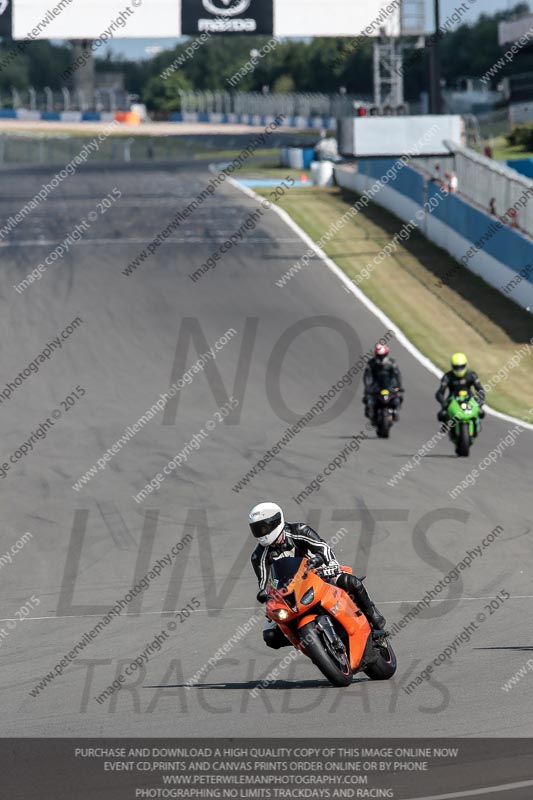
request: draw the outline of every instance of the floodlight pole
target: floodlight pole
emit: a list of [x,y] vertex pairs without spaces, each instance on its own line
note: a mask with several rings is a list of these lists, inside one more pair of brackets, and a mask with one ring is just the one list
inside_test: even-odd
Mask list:
[[440,0],[434,0],[435,31],[434,40],[429,49],[430,71],[430,90],[429,94],[430,104],[430,112],[434,114],[442,114],[441,71],[440,31]]

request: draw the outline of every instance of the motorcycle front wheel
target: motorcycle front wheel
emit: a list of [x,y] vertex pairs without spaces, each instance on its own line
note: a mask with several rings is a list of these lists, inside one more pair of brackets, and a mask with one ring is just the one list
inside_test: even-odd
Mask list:
[[365,674],[373,680],[386,680],[392,677],[396,671],[397,667],[397,661],[396,656],[388,640],[385,640],[374,646],[377,653],[377,657],[376,661],[364,670]]
[[457,448],[457,454],[462,457],[466,457],[469,455],[470,443],[470,437],[469,428],[468,424],[463,422],[460,426],[459,433]]
[[353,672],[346,653],[343,658],[338,657],[328,650],[322,638],[322,633],[317,627],[315,620],[302,627],[299,632],[300,636],[300,641],[304,644],[306,653],[322,674],[335,686],[344,687],[350,685],[353,679]]
[[383,438],[389,438],[389,434],[391,425],[389,414],[384,411],[379,414],[378,418],[377,427],[377,433],[378,437]]

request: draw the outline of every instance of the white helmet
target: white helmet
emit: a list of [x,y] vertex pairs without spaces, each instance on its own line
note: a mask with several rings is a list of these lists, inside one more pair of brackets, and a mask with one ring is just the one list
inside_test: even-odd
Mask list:
[[258,504],[251,509],[248,516],[250,528],[253,536],[257,539],[259,543],[265,547],[272,544],[279,536],[283,530],[285,523],[283,512],[280,506],[272,502],[264,502]]

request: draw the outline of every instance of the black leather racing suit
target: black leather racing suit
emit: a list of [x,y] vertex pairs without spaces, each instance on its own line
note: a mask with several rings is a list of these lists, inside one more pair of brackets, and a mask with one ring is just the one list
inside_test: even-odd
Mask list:
[[[397,387],[403,391],[402,376],[396,361],[392,357],[388,356],[384,359],[380,360],[375,357],[371,358],[366,366],[363,379],[364,381],[364,395],[363,400],[366,410],[366,416],[372,419],[375,403],[375,395],[383,388]],[[392,403],[393,408],[399,408],[403,402],[403,397],[398,396]]]
[[[272,562],[278,558],[289,557],[309,558],[320,554],[325,564],[320,570],[321,576],[329,582],[333,582],[352,595],[357,605],[365,615],[373,628],[383,629],[385,620],[370,599],[362,581],[349,573],[342,572],[340,565],[333,551],[315,530],[303,523],[286,523],[283,531],[284,539],[282,543],[265,547],[259,544],[251,555],[251,562],[259,583],[260,592],[267,587]],[[263,631],[263,637],[266,644],[275,649],[291,644],[275,623],[269,621]]]
[[[464,376],[458,378],[451,369],[443,375],[438,389],[435,396],[441,406],[441,410],[437,416],[440,421],[446,421],[447,417],[446,410],[450,396],[456,394],[459,390],[464,389],[472,393],[476,398],[481,406],[485,401],[485,392],[477,374],[472,370],[467,370]],[[481,419],[485,416],[485,413],[483,410],[480,414]]]

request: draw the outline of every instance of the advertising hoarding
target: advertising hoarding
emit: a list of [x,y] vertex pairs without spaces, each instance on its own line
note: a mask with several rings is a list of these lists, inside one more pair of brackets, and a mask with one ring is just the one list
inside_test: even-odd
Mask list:
[[175,38],[181,35],[197,35],[203,33],[220,33],[226,35],[258,34],[295,37],[330,36],[377,36],[383,28],[388,35],[399,35],[401,0],[366,0],[362,3],[351,0],[232,0],[0,0],[0,4],[7,2],[13,3],[13,39],[95,39],[103,36],[109,38]]
[[12,0],[0,0],[0,37],[10,38],[12,33]]
[[12,0],[14,4],[13,9],[13,39],[96,39],[103,36],[104,38],[145,38],[176,37],[181,30],[180,3],[175,0]]
[[273,35],[273,0],[215,0],[182,0],[181,29],[183,34],[194,36],[203,33],[211,33],[226,34],[243,33]]
[[498,28],[498,38],[500,46],[503,46],[517,42],[520,38],[525,37],[531,38],[533,31],[533,15],[529,15],[513,21],[500,22]]
[[460,144],[464,143],[464,123],[460,115],[438,115],[434,116],[365,117],[348,118],[340,120],[339,139],[339,148],[342,153],[359,157],[373,157],[398,156],[412,152],[417,155],[448,155],[449,151],[444,141],[452,141]]
[[401,0],[367,0],[360,2],[341,0],[275,0],[274,9],[274,34],[281,36],[306,36],[344,37],[361,35],[378,36],[383,27],[388,35],[399,35],[400,12]]

